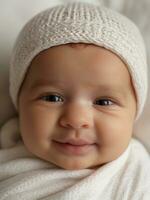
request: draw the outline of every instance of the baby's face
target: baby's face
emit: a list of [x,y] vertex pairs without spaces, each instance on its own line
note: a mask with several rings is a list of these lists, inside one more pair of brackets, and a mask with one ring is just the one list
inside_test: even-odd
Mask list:
[[132,131],[136,110],[136,101],[129,74],[125,64],[113,53],[103,48],[92,45],[89,45],[83,48],[79,46],[75,48],[68,45],[63,45],[51,48],[42,52],[32,62],[21,90],[19,97],[19,112],[21,133],[25,144],[29,151],[41,158],[66,169],[76,169],[91,168],[105,164],[119,157],[126,149],[130,141],[132,135]]

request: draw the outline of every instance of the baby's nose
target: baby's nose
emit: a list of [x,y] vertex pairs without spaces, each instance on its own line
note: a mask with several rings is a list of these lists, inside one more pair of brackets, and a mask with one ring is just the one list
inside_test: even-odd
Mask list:
[[79,129],[84,128],[92,128],[93,126],[93,115],[92,108],[88,107],[90,106],[78,105],[74,105],[72,104],[68,106],[64,109],[63,113],[60,118],[60,125],[67,128]]

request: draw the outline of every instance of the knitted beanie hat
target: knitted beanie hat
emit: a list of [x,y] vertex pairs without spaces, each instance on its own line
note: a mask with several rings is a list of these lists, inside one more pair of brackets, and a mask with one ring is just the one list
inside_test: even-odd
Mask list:
[[137,26],[124,16],[101,5],[95,5],[88,3],[75,2],[73,3],[60,5],[44,10],[32,18],[23,28],[18,37],[14,47],[10,64],[10,95],[17,110],[18,108],[17,103],[19,90],[24,79],[29,66],[34,57],[42,51],[51,47],[68,43],[91,43],[105,48],[117,54],[124,62],[127,66],[131,76],[137,99],[137,118],[143,109],[147,94],[147,70],[146,55],[144,43]]

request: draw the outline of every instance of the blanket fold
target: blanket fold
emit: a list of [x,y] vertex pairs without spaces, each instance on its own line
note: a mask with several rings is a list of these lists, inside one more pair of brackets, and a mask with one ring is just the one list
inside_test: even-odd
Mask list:
[[150,200],[150,177],[149,173],[150,167],[150,157],[143,145],[137,139],[132,139],[127,149],[119,158],[96,169],[70,170],[64,170],[53,164],[38,158],[33,155],[27,150],[22,141],[19,133],[18,118],[13,118],[1,128],[0,135],[1,146],[0,153],[0,200],[38,200],[36,199],[48,200],[98,200],[102,199],[107,200]]

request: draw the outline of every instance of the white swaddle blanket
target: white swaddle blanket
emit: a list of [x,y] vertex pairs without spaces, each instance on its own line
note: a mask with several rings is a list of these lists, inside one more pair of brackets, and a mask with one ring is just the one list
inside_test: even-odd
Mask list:
[[12,119],[2,127],[0,134],[1,138],[0,161],[0,200],[35,200],[39,199],[48,200],[150,200],[150,157],[144,147],[139,141],[132,139],[126,151],[117,159],[103,166],[96,169],[70,170],[64,170],[48,162],[46,162],[36,157],[27,151],[25,147],[19,138],[18,122],[17,118]]

